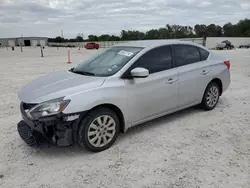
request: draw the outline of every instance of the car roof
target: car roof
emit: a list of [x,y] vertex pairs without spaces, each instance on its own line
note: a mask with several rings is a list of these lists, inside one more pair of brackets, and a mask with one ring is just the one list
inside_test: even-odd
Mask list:
[[178,44],[187,44],[201,47],[205,48],[204,47],[196,43],[189,41],[173,40],[144,40],[140,41],[131,41],[124,43],[122,43],[114,46],[123,46],[138,47],[149,48],[161,46],[165,45]]

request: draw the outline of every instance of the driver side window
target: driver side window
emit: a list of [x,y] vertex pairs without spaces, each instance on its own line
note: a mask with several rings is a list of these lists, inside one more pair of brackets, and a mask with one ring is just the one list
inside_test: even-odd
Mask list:
[[172,57],[171,50],[170,46],[162,46],[164,47],[159,47],[151,50],[147,52],[135,62],[132,66],[130,70],[134,69],[132,68],[140,67],[145,68],[149,70],[149,74],[156,73],[162,71],[167,70],[172,68]]

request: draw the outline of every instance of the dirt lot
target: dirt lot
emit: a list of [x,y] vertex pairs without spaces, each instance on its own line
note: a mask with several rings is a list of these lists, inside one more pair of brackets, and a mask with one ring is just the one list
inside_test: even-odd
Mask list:
[[85,188],[106,187],[110,188],[125,187],[132,188],[136,187],[151,188],[155,187],[164,188],[222,188],[250,188],[250,182],[250,62],[250,50],[239,50],[216,52],[231,57],[232,69],[231,67],[232,81],[231,86],[221,98],[217,108],[209,112],[205,112],[196,108],[188,109],[133,128],[126,133],[120,136],[114,146],[102,153],[91,153],[79,147],[59,148],[55,147],[38,149],[30,148],[22,141],[17,132],[16,125],[21,119],[19,111],[19,101],[17,97],[18,90],[24,85],[32,80],[49,72],[68,69],[92,53],[96,53],[96,50],[72,50],[72,65],[67,65],[67,49],[52,49],[46,48],[44,52],[45,58],[40,58],[39,48],[33,49],[25,48],[22,54],[19,48],[15,51],[0,49],[0,95],[1,99],[0,108],[0,188],[30,187],[53,188]]

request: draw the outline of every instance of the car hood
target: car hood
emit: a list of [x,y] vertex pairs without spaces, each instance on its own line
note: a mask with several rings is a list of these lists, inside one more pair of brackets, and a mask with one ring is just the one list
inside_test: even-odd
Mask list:
[[18,94],[19,99],[23,102],[28,103],[39,103],[57,98],[64,97],[73,94],[77,92],[82,92],[93,89],[99,87],[104,83],[105,79],[104,77],[98,77],[81,75],[77,74],[67,71],[63,72],[57,72],[51,73],[39,78],[39,79],[33,81],[27,85],[22,88]]

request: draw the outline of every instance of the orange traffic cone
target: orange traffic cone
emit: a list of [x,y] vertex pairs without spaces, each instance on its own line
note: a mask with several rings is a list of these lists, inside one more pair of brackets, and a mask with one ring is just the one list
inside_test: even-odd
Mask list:
[[68,50],[68,60],[67,64],[71,64],[70,55],[70,50]]

